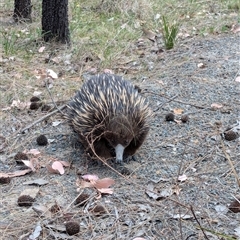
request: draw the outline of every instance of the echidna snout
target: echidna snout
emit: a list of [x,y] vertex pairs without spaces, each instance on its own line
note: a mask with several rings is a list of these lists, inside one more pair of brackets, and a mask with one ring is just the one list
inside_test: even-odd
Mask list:
[[115,150],[116,160],[118,163],[122,162],[125,148],[128,146],[133,139],[133,131],[131,125],[128,120],[124,117],[126,116],[114,116],[109,122],[105,133],[104,136],[107,141],[111,147]]

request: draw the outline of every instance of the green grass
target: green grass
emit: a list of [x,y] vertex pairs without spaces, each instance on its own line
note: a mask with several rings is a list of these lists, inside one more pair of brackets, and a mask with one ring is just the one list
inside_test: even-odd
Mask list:
[[[143,38],[143,33],[142,28],[148,29],[154,32],[162,32],[165,37],[165,45],[166,39],[170,40],[172,47],[175,41],[177,30],[181,33],[183,31],[190,35],[197,34],[204,36],[221,32],[226,32],[230,30],[226,27],[240,20],[238,14],[240,4],[238,0],[203,1],[195,0],[184,0],[180,1],[170,0],[166,1],[162,0],[153,0],[149,1],[145,0],[132,0],[128,1],[118,0],[106,0],[102,1],[90,0],[69,0],[69,18],[72,46],[67,51],[73,54],[73,58],[79,61],[83,61],[86,57],[91,56],[94,60],[98,60],[98,67],[102,68],[106,67],[110,68],[113,64],[117,63],[122,56],[128,56],[132,55],[133,46],[139,38]],[[33,0],[33,23],[5,27],[1,30],[0,39],[2,51],[5,56],[16,55],[28,60],[34,57],[38,52],[39,44],[35,44],[35,40],[39,41],[41,34],[41,2]],[[1,8],[10,13],[13,9],[14,1],[5,1],[1,3]],[[170,37],[166,37],[167,25],[168,27],[168,33]],[[161,16],[156,20],[156,15]],[[165,23],[164,25],[163,16],[165,17]],[[28,34],[21,31],[25,30]],[[180,28],[173,28],[178,26]],[[49,45],[44,43],[41,44]]]

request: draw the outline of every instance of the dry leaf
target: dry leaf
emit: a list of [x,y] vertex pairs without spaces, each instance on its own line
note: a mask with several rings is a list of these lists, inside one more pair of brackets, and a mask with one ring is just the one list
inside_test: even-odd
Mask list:
[[39,155],[40,153],[38,149],[30,149],[29,151],[25,150],[22,152],[26,154]]
[[213,103],[212,105],[211,103],[211,108],[215,109],[219,109],[223,107],[223,105],[218,103]]
[[61,121],[54,121],[53,123],[52,121],[52,126],[54,126],[54,127],[59,125],[60,123],[61,125]]
[[235,34],[239,32],[240,32],[240,25],[236,24],[233,24],[231,30],[234,34]]
[[114,72],[112,70],[108,69],[104,69],[103,72],[107,74],[114,74]]
[[58,161],[65,167],[70,167],[70,163],[66,161]]
[[16,107],[17,109],[22,110],[26,108],[30,108],[29,107],[31,103],[29,102],[22,102],[19,100],[13,100],[12,105],[11,103],[11,108],[12,108]]
[[53,79],[57,79],[58,77],[58,76],[54,71],[50,69],[46,69],[47,75],[48,76],[49,76]]
[[99,189],[100,188],[96,189],[101,193],[108,194],[113,194],[113,189],[111,188],[101,188]]
[[237,76],[235,80],[236,82],[240,82],[240,76]]
[[37,185],[41,186],[45,185],[49,183],[48,181],[40,178],[41,179],[37,179],[24,182],[23,185]]
[[40,91],[34,91],[33,96],[37,97],[41,95],[43,93]]
[[147,188],[146,193],[149,197],[155,199],[153,200],[158,200],[158,199],[162,197],[158,194],[156,192],[155,194],[153,183],[152,185],[151,183],[147,185]]
[[22,176],[30,172],[32,172],[32,170],[30,169],[26,169],[24,170],[18,171],[6,173],[1,173],[0,171],[0,177],[2,178],[6,178],[10,177],[11,179],[11,177]]
[[175,219],[182,219],[187,220],[192,218],[192,216],[191,215],[183,214],[176,214],[172,215],[172,218]]
[[185,111],[183,109],[177,108],[173,110],[174,114],[179,115],[183,113]]
[[39,48],[38,52],[41,53],[45,50],[45,46],[43,46]]
[[197,64],[197,67],[200,68],[205,68],[207,66],[205,64],[201,63]]
[[40,166],[37,158],[33,158],[29,160],[22,160],[22,161],[27,167],[31,168],[31,169],[34,173],[38,168],[39,170]]
[[115,183],[115,181],[113,179],[109,178],[103,178],[105,179],[100,179],[94,182],[93,185],[94,187],[98,189],[107,188]]
[[91,181],[95,181],[99,179],[97,175],[85,174],[87,175],[83,175],[82,178],[85,180]]
[[29,235],[28,239],[31,240],[36,240],[40,235],[42,231],[42,229],[39,222],[38,224],[37,222],[37,224],[32,234],[30,235]]
[[187,176],[184,174],[178,177],[178,181],[183,182],[187,180]]
[[63,165],[60,161],[54,161],[52,165],[52,169],[55,170],[57,170],[61,175],[64,174],[64,170]]
[[143,32],[148,39],[154,42],[156,41],[156,33],[155,33],[150,30],[148,30],[144,28],[143,29],[142,28]]

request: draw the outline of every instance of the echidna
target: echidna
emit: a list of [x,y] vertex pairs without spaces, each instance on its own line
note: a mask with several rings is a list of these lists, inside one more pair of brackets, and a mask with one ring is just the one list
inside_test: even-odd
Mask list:
[[73,128],[78,134],[83,145],[85,146],[92,156],[99,157],[105,159],[116,157],[116,162],[121,163],[123,159],[134,155],[137,149],[141,146],[149,131],[149,121],[151,118],[152,113],[145,98],[141,96],[133,85],[119,76],[107,74],[101,74],[92,77],[82,85],[82,87],[67,105],[68,108],[66,117]]

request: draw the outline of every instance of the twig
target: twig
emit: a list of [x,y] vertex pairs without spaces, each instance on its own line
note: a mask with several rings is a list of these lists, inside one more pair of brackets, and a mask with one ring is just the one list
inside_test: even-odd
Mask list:
[[231,160],[229,156],[226,151],[225,146],[223,142],[223,140],[221,140],[222,149],[224,153],[224,154],[228,161],[235,177],[237,181],[239,188],[240,186],[240,180],[237,173]]
[[199,227],[201,230],[206,239],[208,239],[209,240],[209,239],[205,232],[204,231],[204,230],[201,225],[197,218],[193,209],[192,205],[190,205],[190,209],[194,217],[194,218],[199,226]]
[[157,107],[158,108],[152,111],[154,112],[158,111],[161,107],[167,103],[172,101],[179,96],[178,95],[178,94],[170,98],[168,98],[168,100],[164,102]]
[[46,79],[45,80],[45,85],[48,92],[52,101],[52,102],[56,108],[57,109],[58,109],[60,113],[61,111],[62,115],[64,113],[60,110],[62,109],[59,109],[59,108],[53,99],[52,95],[48,87],[48,85]]
[[169,99],[172,101],[173,101],[187,105],[193,106],[197,108],[203,109],[207,108],[206,107],[193,104],[189,102],[184,102],[179,100],[175,100],[170,97],[168,97],[163,94],[155,93],[151,91],[144,91],[144,93],[148,93],[159,96]]
[[32,123],[26,127],[22,129],[21,129],[14,134],[18,134],[20,131],[21,133],[24,132],[32,127],[38,123],[51,116],[60,111],[62,113],[62,111],[61,110],[65,108],[66,106],[67,105],[63,105],[59,107],[57,107],[59,108],[45,115],[39,119]]

